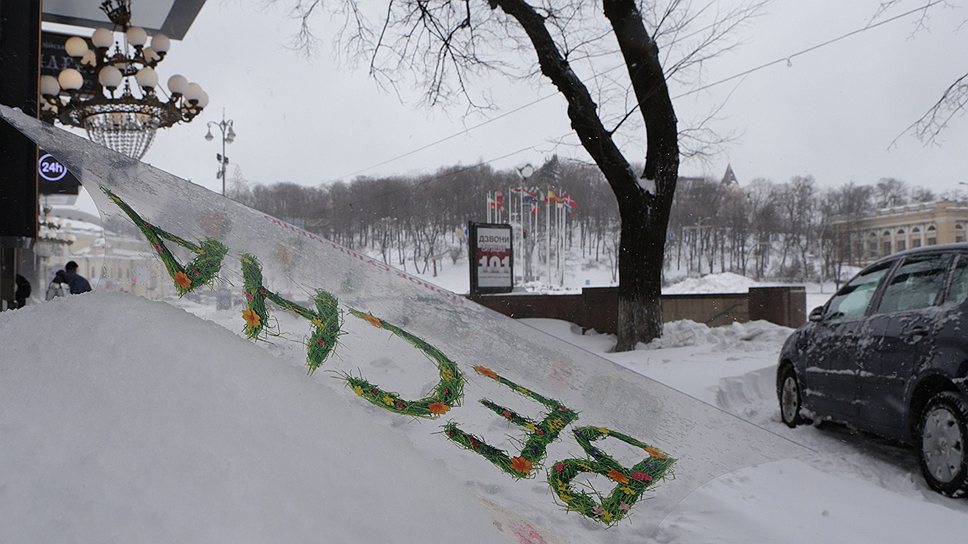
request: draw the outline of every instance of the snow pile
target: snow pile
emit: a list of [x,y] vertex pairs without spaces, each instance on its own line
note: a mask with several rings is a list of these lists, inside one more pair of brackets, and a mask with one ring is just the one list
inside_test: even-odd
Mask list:
[[304,370],[284,364],[220,326],[196,318],[172,306],[114,293],[77,296],[0,314],[0,336],[5,346],[0,365],[0,482],[0,542],[439,542],[446,533],[481,544],[506,541],[479,502],[439,462],[419,454],[401,433],[387,432],[347,390],[306,379]]
[[707,275],[701,278],[689,278],[675,284],[662,288],[662,294],[697,294],[720,293],[746,293],[750,287],[757,287],[761,284],[749,278],[729,272]]
[[658,349],[712,344],[722,349],[744,350],[761,349],[766,345],[771,346],[781,344],[792,331],[791,329],[773,324],[763,320],[744,323],[735,322],[726,326],[714,327],[688,320],[666,322],[663,327],[663,336],[643,347],[647,349]]

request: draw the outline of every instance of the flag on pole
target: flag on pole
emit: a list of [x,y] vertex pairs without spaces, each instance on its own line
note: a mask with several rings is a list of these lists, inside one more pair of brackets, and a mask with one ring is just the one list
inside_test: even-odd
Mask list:
[[501,210],[504,210],[503,195],[501,191],[496,191],[496,207]]
[[549,190],[547,194],[547,200],[554,203],[561,204],[562,202],[561,198],[553,191]]
[[566,208],[572,210],[577,207],[577,202],[567,193],[563,195],[562,200]]

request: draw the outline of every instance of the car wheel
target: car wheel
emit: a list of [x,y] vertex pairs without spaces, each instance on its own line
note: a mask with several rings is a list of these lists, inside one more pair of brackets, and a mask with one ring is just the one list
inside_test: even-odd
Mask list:
[[792,365],[788,364],[784,364],[778,372],[777,381],[777,391],[782,421],[788,426],[792,428],[803,422],[803,420],[800,415],[801,401],[801,395],[800,386]]
[[954,497],[964,496],[968,491],[968,451],[965,446],[968,439],[968,402],[963,395],[951,391],[944,391],[933,396],[925,406],[920,419],[920,443],[919,452],[920,466],[924,477],[930,487],[945,496]]

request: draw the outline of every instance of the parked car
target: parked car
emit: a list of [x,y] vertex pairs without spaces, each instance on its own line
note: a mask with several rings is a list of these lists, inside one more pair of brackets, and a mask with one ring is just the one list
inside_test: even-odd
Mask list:
[[777,373],[777,390],[782,420],[791,428],[810,419],[835,421],[912,445],[917,449],[921,470],[929,486],[944,495],[954,497],[968,495],[968,301],[968,243],[915,248],[883,258],[862,270],[821,307],[810,312],[808,323],[796,330],[785,343],[780,355]]

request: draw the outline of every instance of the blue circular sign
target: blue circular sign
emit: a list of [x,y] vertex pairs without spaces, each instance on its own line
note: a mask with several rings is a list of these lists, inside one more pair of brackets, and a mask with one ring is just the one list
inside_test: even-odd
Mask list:
[[53,156],[48,153],[43,155],[38,162],[38,174],[45,180],[51,182],[57,182],[64,178],[68,172],[67,168],[56,160]]

